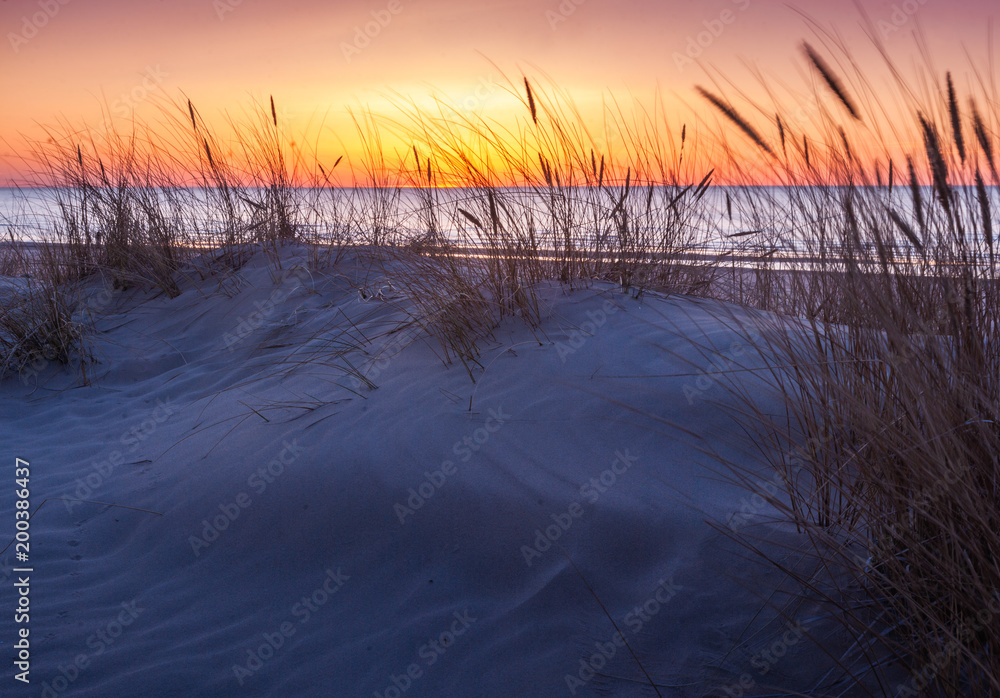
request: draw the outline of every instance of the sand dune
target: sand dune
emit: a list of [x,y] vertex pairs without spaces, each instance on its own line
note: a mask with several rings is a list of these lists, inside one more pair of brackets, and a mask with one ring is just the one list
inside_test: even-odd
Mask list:
[[[826,631],[806,610],[785,622],[767,604],[783,579],[711,527],[746,511],[748,492],[722,481],[719,465],[703,452],[706,443],[732,459],[749,450],[725,409],[728,392],[697,378],[698,366],[711,370],[697,345],[725,352],[740,344],[741,311],[708,301],[646,294],[640,301],[598,282],[586,290],[542,289],[545,322],[534,334],[516,321],[500,327],[482,355],[475,385],[461,366],[445,366],[427,335],[405,325],[407,300],[373,275],[359,255],[331,269],[305,271],[305,248],[287,248],[279,272],[261,255],[224,283],[188,271],[180,297],[115,291],[98,322],[90,386],[51,366],[24,385],[14,377],[0,386],[0,431],[6,452],[31,460],[33,499],[63,497],[121,504],[147,511],[50,500],[33,520],[32,691],[43,696],[464,696],[655,695],[632,652],[666,696],[719,696],[808,691],[822,680],[829,662],[805,636]],[[797,545],[795,534],[766,523],[767,506],[738,519],[777,544]],[[365,278],[383,297],[365,300],[355,287]],[[0,515],[11,521],[12,497],[4,496]],[[13,576],[10,550],[3,571]]]

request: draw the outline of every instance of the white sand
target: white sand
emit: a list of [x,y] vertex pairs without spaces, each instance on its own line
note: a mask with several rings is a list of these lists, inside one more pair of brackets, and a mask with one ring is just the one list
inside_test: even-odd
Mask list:
[[[91,300],[99,310],[90,387],[78,387],[64,370],[49,366],[25,387],[16,377],[0,384],[0,432],[7,482],[0,483],[1,530],[13,531],[14,457],[31,461],[33,506],[46,497],[77,497],[162,512],[163,516],[100,505],[49,501],[31,522],[31,687],[13,681],[9,661],[0,694],[82,696],[469,696],[654,695],[633,657],[615,644],[616,631],[569,560],[570,556],[665,696],[738,695],[741,676],[753,696],[811,689],[828,668],[821,652],[779,624],[765,629],[766,597],[783,579],[709,527],[705,520],[727,522],[749,495],[720,481],[698,438],[738,458],[740,434],[723,409],[727,392],[715,384],[688,402],[696,377],[650,378],[709,366],[690,340],[728,351],[739,341],[716,303],[646,295],[640,302],[607,285],[570,293],[554,285],[543,290],[546,320],[537,338],[518,321],[503,325],[483,352],[475,386],[461,365],[443,366],[426,334],[409,343],[384,334],[404,319],[405,301],[371,276],[370,287],[389,301],[363,300],[353,286],[368,273],[356,262],[313,274],[290,274],[298,250],[286,251],[284,280],[276,280],[259,257],[226,283],[192,274],[178,298],[131,292]],[[14,642],[12,548],[3,557],[3,656]],[[541,528],[560,523],[559,545],[526,557]],[[613,309],[581,344],[566,333]],[[367,371],[377,390],[358,385],[342,370],[348,362]],[[760,525],[757,532],[794,545],[795,535]],[[422,486],[429,499],[409,514],[405,509]],[[810,632],[820,631],[809,610],[795,617]],[[242,321],[260,327],[240,338]],[[335,355],[347,343],[364,347]]]

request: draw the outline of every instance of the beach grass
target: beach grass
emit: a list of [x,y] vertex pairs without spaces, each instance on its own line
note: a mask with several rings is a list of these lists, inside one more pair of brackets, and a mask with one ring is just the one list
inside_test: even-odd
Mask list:
[[[729,384],[741,407],[733,416],[756,437],[778,477],[762,484],[739,463],[729,463],[738,477],[807,537],[813,564],[807,573],[786,568],[807,596],[827,604],[854,640],[850,652],[836,657],[850,685],[869,694],[873,680],[882,695],[995,695],[1000,689],[996,631],[1000,609],[998,423],[1000,352],[998,286],[991,193],[998,183],[993,167],[994,125],[985,127],[978,107],[963,111],[950,74],[923,76],[938,87],[935,101],[914,106],[909,117],[923,149],[908,156],[905,167],[887,157],[862,159],[851,151],[848,122],[824,105],[825,141],[812,136],[813,152],[826,152],[827,165],[820,172],[806,165],[805,147],[798,168],[776,161],[790,189],[789,206],[808,224],[795,241],[813,261],[809,273],[774,279],[758,306],[777,311],[762,317],[752,338],[769,363],[768,384],[786,404],[786,415],[765,414],[735,378]],[[852,122],[878,119],[877,110],[855,107],[842,82],[811,48],[810,58],[827,88],[826,100],[840,102]],[[759,552],[753,527],[719,527]],[[970,104],[989,104],[995,119],[995,98],[988,92],[967,97]],[[903,666],[909,679],[892,685],[885,670]],[[792,117],[779,115],[786,136],[795,141]],[[730,121],[743,119],[728,105],[722,113]],[[963,136],[970,130],[979,134],[975,145]],[[928,172],[929,187],[922,186],[918,171]]]
[[[789,569],[805,595],[827,604],[853,641],[851,652],[836,657],[845,680],[871,693],[872,680],[885,694],[995,695],[1000,692],[1000,661],[994,629],[1000,625],[1000,329],[1000,289],[995,254],[995,139],[1000,127],[997,95],[985,82],[972,92],[957,88],[951,74],[924,74],[930,93],[899,83],[911,123],[887,123],[875,87],[860,74],[840,75],[836,66],[852,65],[849,53],[832,57],[807,43],[804,58],[817,77],[817,108],[804,116],[790,105],[745,103],[718,89],[698,88],[719,168],[733,174],[725,195],[727,214],[748,224],[708,254],[699,244],[719,224],[705,196],[714,186],[715,169],[693,170],[688,127],[642,113],[631,121],[612,113],[604,127],[627,146],[614,156],[590,132],[567,94],[529,78],[506,85],[524,104],[522,119],[509,128],[441,101],[434,113],[400,101],[393,121],[356,114],[365,150],[360,187],[340,184],[336,170],[291,149],[272,100],[229,124],[232,133],[215,133],[188,99],[166,104],[161,122],[88,140],[56,128],[34,153],[36,183],[50,188],[57,214],[45,240],[11,240],[0,249],[0,273],[27,279],[0,296],[0,369],[31,378],[40,359],[71,364],[87,379],[89,318],[80,311],[80,285],[98,278],[111,289],[139,288],[176,297],[182,273],[235,274],[253,252],[306,241],[314,269],[333,268],[348,250],[363,252],[383,281],[411,301],[412,324],[434,339],[444,363],[460,363],[475,381],[482,347],[504,319],[516,318],[536,330],[544,318],[536,288],[545,280],[576,288],[603,279],[638,297],[651,289],[734,302],[759,313],[758,333],[746,338],[769,363],[763,374],[786,407],[785,415],[766,414],[733,371],[728,384],[740,407],[732,416],[761,444],[760,456],[774,468],[774,487],[761,490],[745,463],[727,462],[731,474],[799,530],[815,564],[809,574]],[[720,524],[720,529],[756,551],[755,527]],[[412,149],[393,158],[381,145],[388,131],[411,142]],[[888,685],[886,667],[904,667],[913,684]],[[778,251],[795,248],[798,264],[784,262]],[[892,143],[918,143],[901,157]],[[759,158],[743,159],[749,141]],[[780,193],[760,186],[778,181]]]

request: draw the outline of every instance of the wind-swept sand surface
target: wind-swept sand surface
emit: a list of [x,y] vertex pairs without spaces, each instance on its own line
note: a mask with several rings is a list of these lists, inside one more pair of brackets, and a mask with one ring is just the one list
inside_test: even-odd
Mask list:
[[[48,366],[24,384],[15,376],[0,384],[0,436],[10,481],[0,488],[2,531],[13,530],[14,456],[31,461],[33,507],[49,496],[94,500],[162,513],[50,500],[32,520],[31,686],[6,682],[3,695],[136,696],[465,696],[656,695],[625,642],[665,696],[772,695],[815,688],[831,663],[805,636],[825,633],[816,609],[804,608],[786,622],[767,606],[783,577],[708,525],[735,521],[778,546],[797,544],[795,533],[765,522],[770,509],[748,505],[749,493],[724,482],[724,469],[704,452],[709,447],[752,468],[752,448],[725,409],[730,393],[697,370],[713,370],[704,351],[741,352],[740,311],[717,303],[647,294],[638,300],[607,284],[570,292],[556,285],[543,289],[545,323],[534,333],[515,319],[499,328],[470,375],[459,362],[446,367],[437,341],[406,322],[409,302],[355,256],[332,268],[305,271],[305,248],[288,248],[277,272],[262,255],[225,280],[189,272],[177,299],[141,292],[92,293],[97,326],[87,387],[60,367]],[[11,609],[14,558],[4,554],[4,605]],[[763,384],[748,373],[745,385],[768,408]],[[5,609],[1,640],[12,642],[15,630]]]

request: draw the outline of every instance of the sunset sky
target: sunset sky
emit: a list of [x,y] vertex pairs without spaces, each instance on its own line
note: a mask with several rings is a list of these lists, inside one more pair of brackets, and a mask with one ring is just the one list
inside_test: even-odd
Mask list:
[[437,93],[468,110],[503,118],[524,107],[497,85],[502,72],[516,79],[523,73],[547,76],[572,96],[584,115],[598,115],[604,97],[649,99],[659,90],[667,107],[682,113],[681,101],[696,102],[692,85],[705,82],[704,65],[716,68],[738,83],[748,79],[748,65],[791,85],[805,86],[808,75],[798,45],[814,35],[803,14],[842,33],[857,49],[858,60],[874,60],[870,45],[863,42],[861,6],[888,47],[905,57],[913,53],[913,33],[919,26],[926,33],[937,67],[962,74],[968,64],[963,51],[985,56],[989,0],[944,1],[808,0],[790,6],[774,0],[541,0],[374,0],[366,3],[317,0],[2,0],[0,22],[5,37],[0,52],[0,81],[6,106],[0,119],[0,184],[18,180],[25,139],[39,138],[41,123],[101,124],[103,107],[117,117],[150,117],[161,99],[188,95],[209,121],[274,96],[284,126],[317,140],[323,159],[356,153],[357,141],[346,107],[392,112],[385,96],[395,93],[420,102]]

